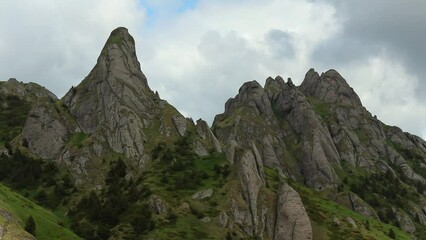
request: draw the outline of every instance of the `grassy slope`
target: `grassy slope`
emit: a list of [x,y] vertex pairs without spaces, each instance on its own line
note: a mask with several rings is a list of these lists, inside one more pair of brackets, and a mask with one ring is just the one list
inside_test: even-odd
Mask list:
[[[391,228],[396,234],[397,239],[403,240],[406,239],[411,239],[410,235],[391,225],[381,222],[376,219],[366,217],[347,208],[337,204],[314,192],[310,189],[297,183],[290,184],[298,191],[301,196],[303,202],[311,221],[314,233],[314,240],[331,239],[391,239],[387,236]],[[348,217],[352,218],[358,227],[354,228],[347,220]],[[341,223],[338,225],[332,221],[336,217]]]
[[44,208],[27,199],[5,186],[0,183],[0,208],[3,208],[13,213],[20,223],[23,228],[26,220],[31,214],[36,222],[36,237],[39,239],[81,239],[66,228],[62,226],[62,221],[55,214]]

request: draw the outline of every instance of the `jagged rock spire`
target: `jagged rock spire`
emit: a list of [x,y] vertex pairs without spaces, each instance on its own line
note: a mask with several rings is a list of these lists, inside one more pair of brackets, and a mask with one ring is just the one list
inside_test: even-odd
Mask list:
[[335,70],[331,69],[326,72],[321,74],[321,77],[312,67],[306,74],[304,80],[300,86],[300,90],[306,95],[315,97],[328,103],[337,103],[342,104],[348,106],[363,106],[358,96],[355,92],[349,85],[343,77]]
[[142,72],[136,54],[134,40],[126,28],[120,27],[112,32],[103,48],[95,66],[86,78],[77,87],[73,88],[64,96],[63,101],[76,120],[80,129],[87,134],[95,134],[100,141],[106,140],[108,144],[115,152],[124,153],[126,157],[140,159],[145,155],[143,146],[144,136],[142,129],[146,128],[158,112],[159,97],[154,94],[148,86],[146,77]]

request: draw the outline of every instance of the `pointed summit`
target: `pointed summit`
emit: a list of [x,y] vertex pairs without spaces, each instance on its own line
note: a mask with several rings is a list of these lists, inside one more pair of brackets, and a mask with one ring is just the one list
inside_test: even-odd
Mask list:
[[120,74],[119,76],[115,75],[111,76],[114,77],[124,79],[123,76],[125,74],[134,78],[138,79],[141,83],[135,82],[135,84],[142,84],[144,88],[149,89],[145,75],[142,73],[140,65],[136,55],[135,42],[133,38],[129,33],[127,29],[123,27],[119,27],[112,31],[103,48],[101,54],[98,59],[97,64],[101,67],[106,67],[109,72],[116,74]]
[[347,106],[355,106],[353,107],[363,106],[358,96],[353,89],[349,85],[343,77],[335,70],[331,69],[324,73],[320,75],[312,68],[306,73],[304,80],[300,86],[300,90],[307,96],[312,96],[323,101],[334,104],[338,103]]
[[71,88],[62,100],[69,111],[75,118],[81,131],[90,135],[95,134],[98,139],[107,139],[109,145],[114,152],[124,153],[126,157],[140,159],[145,153],[143,144],[145,136],[141,130],[147,127],[151,121],[159,113],[159,97],[154,94],[149,87],[145,76],[142,72],[136,54],[134,40],[126,28],[120,27],[112,32],[103,48],[95,66],[86,78],[76,87]]
[[[178,137],[183,136],[190,127],[194,127],[193,122],[185,118],[172,106],[162,99],[149,88],[146,77],[142,72],[135,52],[135,41],[126,28],[121,27],[113,30],[101,51],[96,64],[86,78],[77,87],[72,87],[66,95],[57,103],[45,102],[32,111],[25,127],[24,137],[28,144],[30,150],[45,159],[54,159],[69,166],[74,177],[80,181],[84,178],[84,184],[95,186],[102,183],[103,179],[98,166],[105,165],[107,161],[112,161],[118,156],[136,169],[141,169],[151,159],[150,150],[158,141],[175,141]],[[205,144],[214,144],[206,138],[197,145],[201,152],[207,152]],[[71,144],[76,137],[82,140],[78,146]]]

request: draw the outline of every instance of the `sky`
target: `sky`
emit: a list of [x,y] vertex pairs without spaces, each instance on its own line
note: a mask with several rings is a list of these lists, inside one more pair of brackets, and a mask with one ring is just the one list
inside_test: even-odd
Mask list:
[[246,81],[257,80],[262,86],[268,76],[291,77],[295,84],[300,84],[305,74],[311,67],[320,73],[335,68],[356,91],[367,109],[387,124],[396,126],[426,139],[426,82],[423,77],[426,73],[426,1],[420,0],[348,0],[344,1],[330,0],[136,0],[0,0],[0,80],[6,80],[12,77],[24,82],[35,82],[44,86],[61,98],[73,86],[78,85],[94,66],[102,48],[111,31],[120,26],[126,27],[135,39],[138,58],[152,90],[158,91],[161,97],[173,105],[184,115],[196,119],[203,118],[211,124],[215,115],[224,111],[224,105],[227,99],[236,95],[240,86]]

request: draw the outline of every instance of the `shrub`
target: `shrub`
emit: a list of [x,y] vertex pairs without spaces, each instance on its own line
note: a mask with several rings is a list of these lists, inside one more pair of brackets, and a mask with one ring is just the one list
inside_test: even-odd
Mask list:
[[36,224],[33,217],[30,215],[27,219],[26,221],[25,228],[26,231],[34,236],[35,236],[36,228]]

